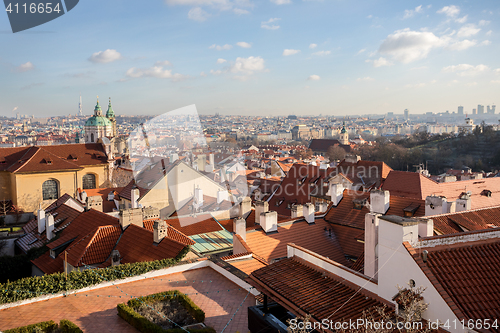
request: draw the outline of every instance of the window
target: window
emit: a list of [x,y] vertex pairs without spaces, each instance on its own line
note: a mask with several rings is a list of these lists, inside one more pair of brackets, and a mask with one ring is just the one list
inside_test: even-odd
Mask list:
[[43,183],[42,188],[43,200],[53,200],[58,198],[59,196],[59,192],[58,183],[56,180],[50,179],[52,180],[48,180]]
[[91,141],[93,144],[94,140],[94,135],[95,134],[91,133]]
[[95,189],[96,187],[96,179],[95,175],[91,174],[87,174],[83,176],[82,181],[83,185],[83,189]]

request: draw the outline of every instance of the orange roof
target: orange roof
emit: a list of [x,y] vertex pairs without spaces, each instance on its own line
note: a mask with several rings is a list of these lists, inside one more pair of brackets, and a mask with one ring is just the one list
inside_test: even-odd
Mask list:
[[189,236],[211,232],[224,230],[210,214],[201,214],[196,216],[187,216],[179,218],[170,218],[165,220],[168,224],[172,226],[186,235]]
[[249,259],[237,260],[232,260],[228,262],[230,264],[243,272],[248,275],[249,275],[254,271],[266,266],[267,265],[263,262],[253,257]]
[[[193,241],[187,236],[178,230],[168,223],[169,227],[167,230],[167,237],[179,243],[187,246],[188,245],[192,245],[196,243]],[[151,220],[147,220],[143,221],[144,228],[152,232],[154,231],[154,223],[157,219],[153,219]]]
[[475,210],[456,213],[445,214],[433,216],[428,216],[433,220],[434,228],[443,234],[451,234],[460,232],[487,229],[493,226],[500,227],[500,207],[494,207],[490,208],[486,208]]
[[324,229],[330,226],[325,220],[316,220],[314,224],[309,224],[305,221],[298,222],[285,225],[278,225],[278,232],[267,234],[261,230],[246,233],[246,241],[251,251],[269,262],[273,259],[282,258],[287,256],[287,243],[294,243],[305,248],[345,265],[349,264],[345,257],[341,247],[337,239],[333,233],[331,238],[328,231]]
[[117,194],[124,189],[123,187],[120,187],[116,188],[109,188],[87,189],[83,190],[87,193],[87,197],[96,196],[101,196],[102,198],[102,202],[103,212],[107,213],[108,212],[113,212],[114,209],[117,208],[114,201],[108,201],[108,194],[111,192],[115,192],[113,193]]

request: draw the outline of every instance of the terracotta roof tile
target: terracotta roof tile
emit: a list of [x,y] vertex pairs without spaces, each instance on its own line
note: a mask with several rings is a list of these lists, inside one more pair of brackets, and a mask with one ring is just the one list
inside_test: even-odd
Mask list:
[[487,229],[493,226],[500,227],[500,207],[492,207],[469,211],[432,216],[428,217],[433,220],[434,228],[443,234],[451,234],[465,231],[469,231]]
[[109,212],[113,212],[113,210],[117,208],[115,204],[114,200],[110,201],[108,200],[108,196],[110,192],[115,192],[119,193],[125,188],[121,187],[117,187],[119,188],[106,188],[88,189],[82,190],[87,193],[87,197],[96,196],[101,196],[102,198],[102,202],[103,212],[107,213]]
[[236,260],[229,261],[229,265],[230,264],[243,272],[248,275],[249,275],[253,272],[261,268],[266,266],[266,264],[254,258],[253,258],[248,259]]
[[165,220],[167,223],[184,234],[189,236],[211,232],[224,230],[210,214],[203,214],[195,216],[187,216],[179,218],[170,218]]

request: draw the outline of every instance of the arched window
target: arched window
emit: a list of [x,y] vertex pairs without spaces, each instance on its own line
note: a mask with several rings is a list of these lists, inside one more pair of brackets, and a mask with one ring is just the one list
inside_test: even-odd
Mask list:
[[58,182],[55,180],[51,179],[46,181],[42,184],[42,188],[43,200],[51,200],[58,199],[59,195],[59,191]]
[[83,189],[95,189],[96,187],[96,176],[92,174],[87,174],[83,176],[82,181],[83,185]]
[[94,135],[95,134],[91,133],[91,141],[93,144],[94,140]]

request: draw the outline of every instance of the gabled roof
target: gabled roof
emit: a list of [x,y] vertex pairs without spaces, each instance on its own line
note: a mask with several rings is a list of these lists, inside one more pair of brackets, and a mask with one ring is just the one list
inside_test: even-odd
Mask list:
[[[310,314],[313,320],[320,322],[325,318],[334,322],[354,320],[361,317],[364,311],[373,307],[381,307],[388,305],[392,308],[389,304],[376,295],[372,294],[336,275],[330,273],[326,274],[320,267],[309,265],[293,257],[284,259],[255,271],[250,276],[247,281],[265,294],[285,306],[296,315]],[[344,305],[348,302],[349,306]]]
[[[461,320],[492,318],[500,318],[500,288],[498,267],[500,267],[500,241],[498,237],[484,240],[431,247],[414,248],[408,243],[403,243],[410,254],[457,317]],[[427,262],[422,261],[422,250],[427,250]],[[445,236],[450,241],[461,236]],[[440,239],[444,236],[436,236]],[[493,329],[491,332],[497,331]]]
[[475,210],[432,216],[428,216],[433,220],[434,228],[443,234],[451,234],[460,232],[487,229],[491,227],[500,227],[500,207],[493,207],[489,208],[486,208]]
[[0,161],[4,161],[0,166],[0,171],[6,171],[18,173],[27,172],[40,172],[58,170],[73,170],[80,169],[84,166],[95,165],[107,165],[107,157],[102,144],[67,144],[65,145],[36,146],[9,148],[0,148]]

